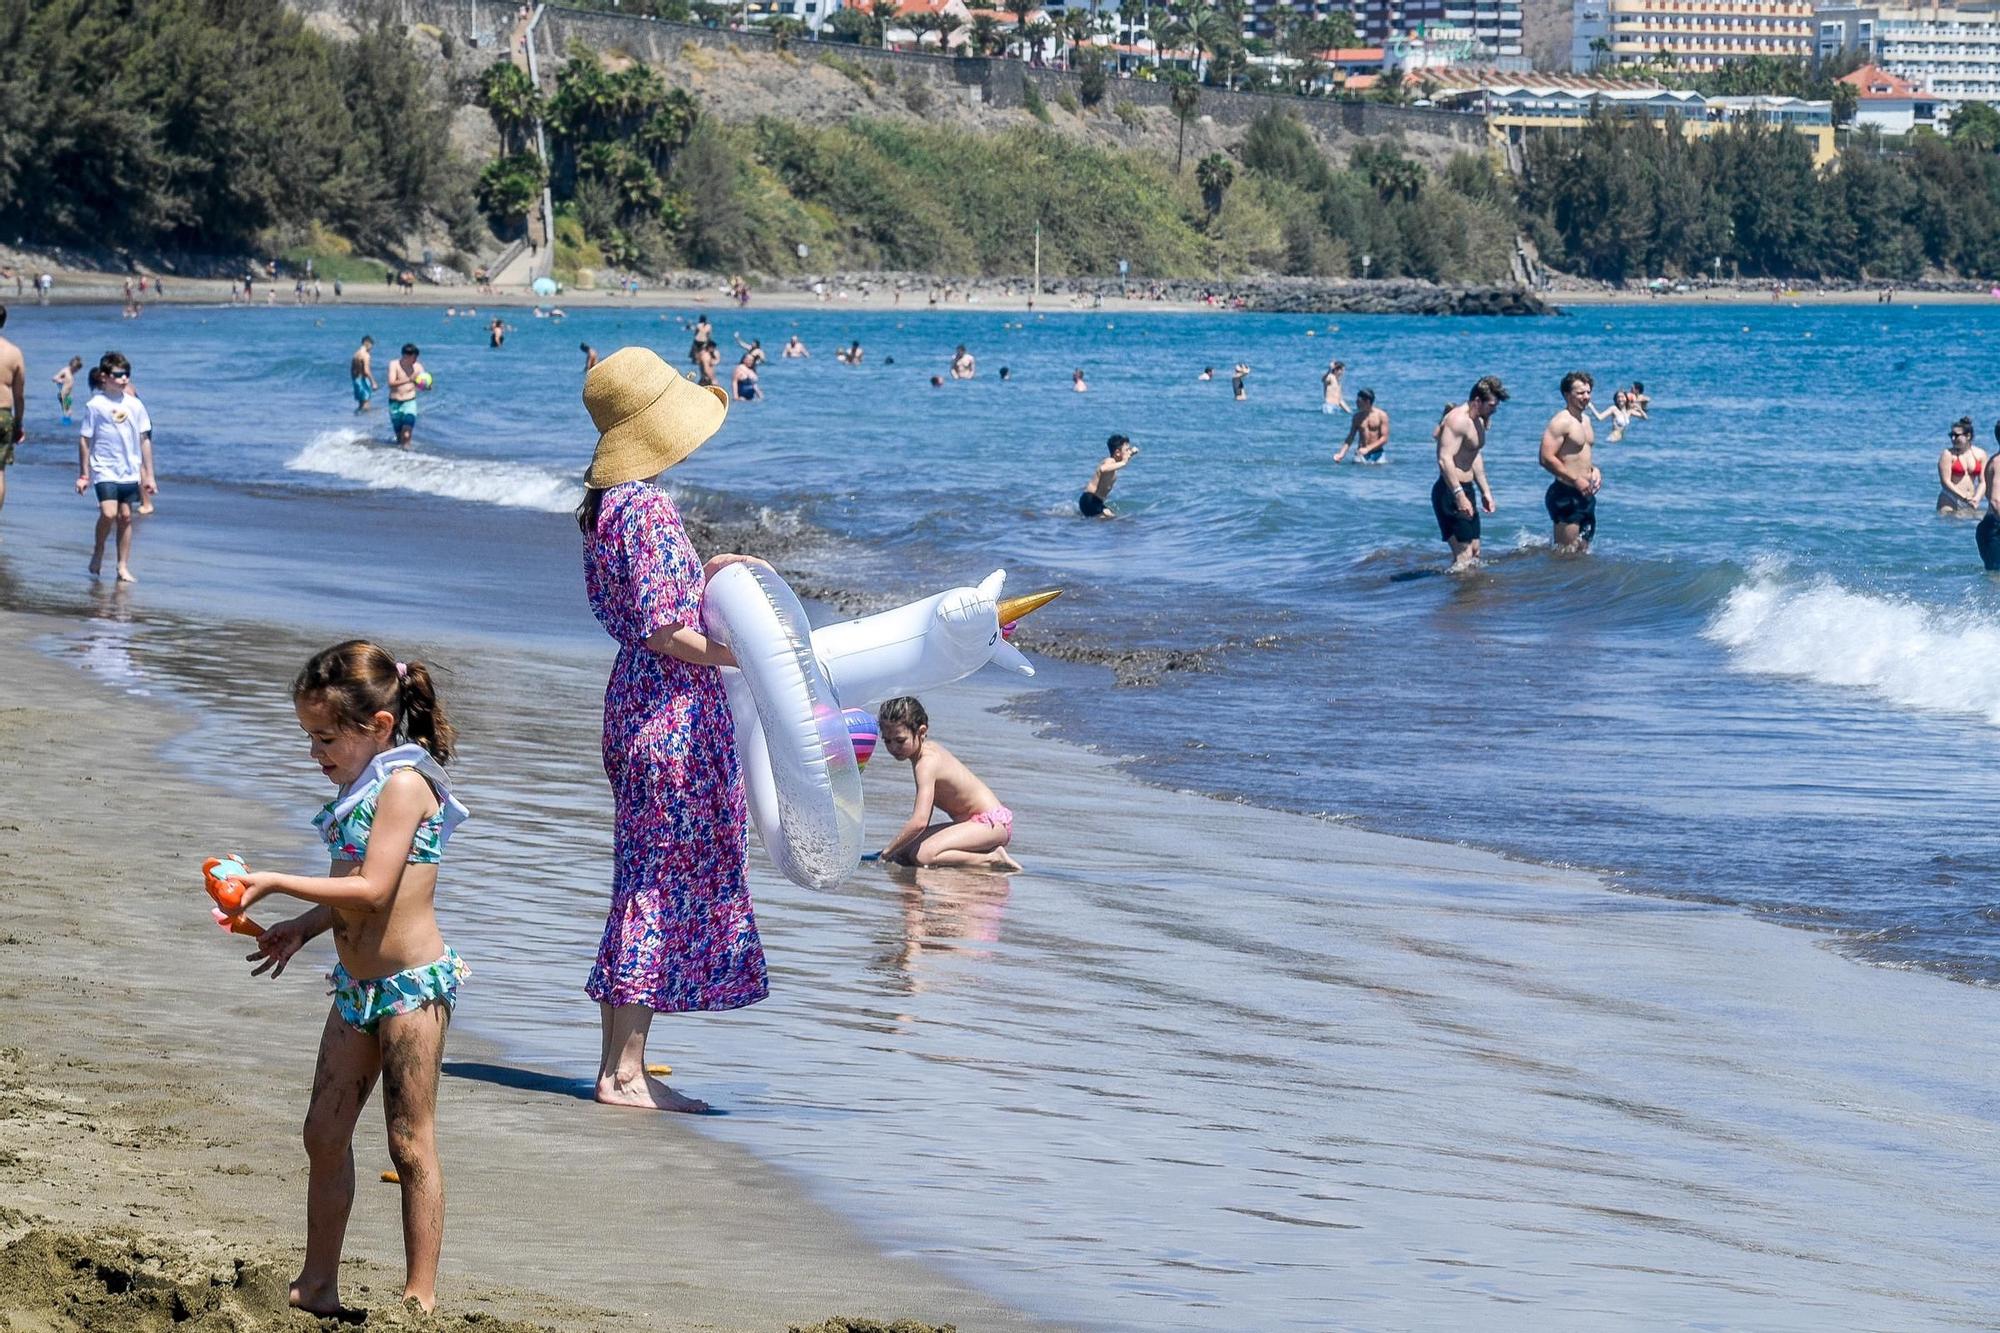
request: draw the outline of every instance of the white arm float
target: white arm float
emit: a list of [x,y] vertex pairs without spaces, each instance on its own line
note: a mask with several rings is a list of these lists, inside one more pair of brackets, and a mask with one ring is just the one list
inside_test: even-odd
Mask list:
[[1005,571],[996,571],[975,588],[961,587],[876,615],[808,631],[804,610],[785,582],[763,564],[728,565],[706,584],[702,615],[707,632],[730,647],[740,667],[723,670],[752,821],[776,868],[801,886],[829,890],[844,881],[858,865],[862,836],[861,778],[841,709],[951,684],[991,661],[1031,676],[1033,667],[1002,635],[1002,622],[1017,620],[1059,594],[1049,592],[1000,601]]

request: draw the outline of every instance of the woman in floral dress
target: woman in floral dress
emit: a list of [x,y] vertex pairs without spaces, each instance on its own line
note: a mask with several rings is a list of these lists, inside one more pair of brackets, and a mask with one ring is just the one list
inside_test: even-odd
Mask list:
[[743,556],[719,556],[702,566],[669,496],[649,481],[688,455],[723,423],[727,394],[691,384],[645,348],[626,348],[599,362],[585,377],[584,399],[601,433],[577,516],[584,535],[586,585],[593,613],[621,647],[606,692],[602,756],[615,799],[615,868],[609,917],[586,991],[600,1006],[604,1040],[594,1095],[599,1102],[680,1111],[709,1109],[646,1074],[646,1041],[654,1013],[734,1009],[767,996],[766,966],[746,885],[746,814],[733,728],[718,667],[734,664],[727,648],[701,633],[701,600],[706,577]]

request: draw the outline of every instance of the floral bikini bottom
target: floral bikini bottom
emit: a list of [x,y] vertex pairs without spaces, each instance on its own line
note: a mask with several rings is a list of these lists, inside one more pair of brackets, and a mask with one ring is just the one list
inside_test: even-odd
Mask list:
[[343,1020],[363,1033],[374,1034],[382,1018],[413,1012],[429,1003],[440,1002],[448,1011],[455,1006],[459,984],[470,976],[470,970],[455,951],[448,946],[443,956],[435,962],[379,978],[356,981],[339,962],[327,976],[334,1005]]

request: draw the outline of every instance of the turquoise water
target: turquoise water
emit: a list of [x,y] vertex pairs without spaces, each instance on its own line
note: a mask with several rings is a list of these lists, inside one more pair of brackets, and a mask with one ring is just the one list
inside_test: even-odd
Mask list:
[[[1059,663],[1016,708],[1057,736],[1097,747],[1147,779],[1608,872],[1635,892],[1731,901],[1832,935],[1861,958],[1987,983],[2000,976],[2000,923],[1982,784],[2000,704],[1988,681],[2000,595],[1979,569],[1970,526],[1931,515],[1945,424],[1980,406],[2000,311],[1628,308],[1542,322],[741,312],[716,321],[775,350],[795,328],[816,356],[766,367],[769,394],[672,475],[691,503],[747,515],[821,584],[911,597],[1008,567],[1012,587],[1059,583],[1070,593],[1030,624],[1047,642],[1195,653],[1198,666],[1130,689]],[[328,633],[376,632],[442,655],[465,726],[469,824],[445,923],[480,975],[465,1021],[547,1067],[587,1073],[593,1016],[577,996],[602,887],[509,872],[522,864],[608,865],[594,714],[608,648],[582,601],[572,506],[590,443],[577,345],[651,341],[678,360],[686,332],[649,314],[529,319],[494,353],[478,318],[332,307],[322,310],[17,311],[6,332],[27,350],[36,400],[0,527],[0,598],[90,615],[72,650],[106,677],[203,704],[212,720],[189,754],[257,754],[257,789],[305,815],[324,797],[296,747],[281,685],[305,648]],[[1344,950],[1310,884],[1258,883],[1243,904],[1204,885],[1125,884],[1063,848],[1035,847],[1035,875],[997,883],[878,884],[827,897],[760,885],[778,985],[772,1004],[674,1033],[704,1094],[736,1111],[709,1128],[796,1168],[895,1240],[1047,1312],[1117,1327],[1327,1327],[1326,1291],[1356,1289],[1329,1237],[1349,1220],[1378,1227],[1397,1210],[1247,1195],[1373,1152],[1344,1119],[1370,1096],[1404,1116],[1394,1057],[1413,1036],[1347,1013]],[[53,423],[44,379],[65,356],[124,350],[158,429],[162,512],[141,535],[136,590],[92,589],[81,577],[89,507],[67,494],[75,444]],[[1605,447],[1598,549],[1585,560],[1550,556],[1534,449],[1563,371],[1582,366],[1606,384],[1644,379],[1655,418]],[[1479,1111],[1488,1075],[1469,1065],[1451,1097],[1417,1108],[1415,1150],[1368,1185],[1455,1210],[1453,1189],[1585,1197],[1539,1121],[1467,1147],[1455,1099]],[[1428,508],[1430,423],[1487,372],[1514,389],[1493,430],[1487,567],[1449,579]],[[1773,1229],[1745,1214],[1700,1212],[1763,1160],[1688,1142],[1685,1209],[1743,1244],[1682,1259],[1706,1292],[1762,1281]],[[413,338],[438,379],[411,455],[388,449],[385,415],[353,416],[344,366],[363,331],[385,352]],[[1319,413],[1317,372],[1337,354],[1395,418],[1387,466],[1331,467],[1341,423]],[[1079,521],[1073,499],[1114,430],[1143,447],[1116,489],[1117,523]],[[1548,907],[1527,889],[1462,913],[1464,951]],[[932,390],[957,342],[980,355],[979,380]],[[1604,1126],[1604,1154],[1652,1151],[1654,1128]],[[1561,1242],[1632,1261],[1613,1229]],[[1539,1280],[1529,1239],[1499,1294]],[[1230,401],[1226,370],[1251,363],[1248,402]],[[829,352],[858,336],[870,359],[849,370]],[[1431,1159],[1448,1150],[1464,1183],[1440,1187]],[[1550,1034],[1517,1012],[1524,1054]],[[871,768],[871,802],[904,789]],[[1087,774],[1047,778],[1087,801]],[[1700,1083],[1688,1098],[1712,1106],[1732,1094]],[[1433,986],[1419,958],[1397,984]]]

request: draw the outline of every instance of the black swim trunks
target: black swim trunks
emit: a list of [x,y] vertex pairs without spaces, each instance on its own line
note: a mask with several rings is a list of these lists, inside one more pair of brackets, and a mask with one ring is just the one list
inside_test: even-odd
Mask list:
[[[1440,475],[1432,487],[1431,501],[1442,539],[1448,542],[1469,543],[1480,539],[1481,533],[1480,517],[1476,503],[1470,515],[1462,514],[1457,507],[1457,501],[1445,479]],[[1469,501],[1472,497],[1472,490],[1468,488],[1465,493]]]
[[1975,534],[1977,545],[1985,568],[1989,571],[2000,571],[2000,512],[1990,508],[1977,526]]
[[1100,516],[1105,512],[1106,506],[1104,501],[1097,495],[1089,490],[1080,494],[1078,504],[1079,510],[1084,517],[1091,518]]
[[1596,524],[1595,511],[1596,498],[1594,494],[1587,495],[1565,482],[1559,480],[1552,482],[1545,493],[1545,508],[1553,522],[1560,525],[1573,524],[1578,525],[1580,540],[1587,543],[1593,538]]

